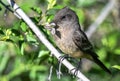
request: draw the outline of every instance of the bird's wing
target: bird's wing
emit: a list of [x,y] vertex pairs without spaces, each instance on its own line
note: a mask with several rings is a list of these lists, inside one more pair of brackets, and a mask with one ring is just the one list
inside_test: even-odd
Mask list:
[[75,31],[73,35],[73,39],[74,43],[78,46],[79,49],[85,53],[90,54],[90,57],[91,55],[93,59],[92,60],[96,63],[107,72],[110,74],[111,74],[111,71],[108,69],[106,67],[98,58],[98,56],[93,50],[93,46],[92,46],[84,32],[80,30],[81,31]]
[[77,31],[75,31],[73,35],[73,40],[76,45],[77,45],[80,50],[88,54],[91,54],[92,57],[98,57],[98,55],[97,54],[93,52],[93,47],[89,41],[85,33],[81,30]]

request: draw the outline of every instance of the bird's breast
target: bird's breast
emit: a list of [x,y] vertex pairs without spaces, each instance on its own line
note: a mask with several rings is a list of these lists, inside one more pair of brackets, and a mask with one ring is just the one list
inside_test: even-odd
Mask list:
[[[56,44],[63,52],[69,54],[67,53],[72,53],[71,49],[73,48],[74,44],[72,40],[72,34],[70,34],[70,32],[73,33],[72,32],[65,29],[58,29],[57,31],[56,29],[55,40]],[[74,49],[75,51],[75,48]]]
[[[75,44],[72,38],[73,38],[73,33],[70,29],[68,30],[69,29],[66,30],[58,29],[55,35],[54,36],[54,37],[56,44],[60,49],[60,50],[66,54],[70,54],[69,55],[76,58],[77,56],[77,58],[82,57],[83,53],[82,52],[81,53],[79,49]],[[60,34],[57,33],[58,31],[59,33]]]

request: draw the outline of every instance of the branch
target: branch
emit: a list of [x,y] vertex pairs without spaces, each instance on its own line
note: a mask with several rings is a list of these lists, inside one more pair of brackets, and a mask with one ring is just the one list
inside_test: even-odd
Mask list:
[[110,0],[108,4],[103,8],[100,14],[94,23],[89,26],[87,32],[86,30],[87,37],[88,35],[89,39],[96,30],[99,26],[105,19],[109,14],[110,12],[113,8],[115,6],[116,0]]
[[[51,51],[58,60],[60,60],[59,56],[60,58],[61,56],[61,54],[57,51],[59,50],[55,50],[57,49],[45,38],[45,36],[38,28],[31,20],[20,8],[17,4],[14,4],[16,3],[12,0],[7,0],[13,9],[15,14],[19,15],[21,19],[23,19],[28,25],[36,35],[43,44]],[[67,70],[70,70],[73,75],[75,71],[74,67],[75,68],[74,66],[65,59],[61,62],[69,69]],[[85,77],[79,70],[78,73],[76,76],[77,77],[83,81],[91,81]]]
[[0,0],[0,3],[8,10],[13,13],[15,13],[9,8],[10,7],[6,5]]

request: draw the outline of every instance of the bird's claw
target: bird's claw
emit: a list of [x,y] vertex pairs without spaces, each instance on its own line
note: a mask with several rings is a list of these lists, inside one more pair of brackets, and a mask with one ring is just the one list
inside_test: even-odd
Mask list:
[[79,69],[78,68],[74,68],[70,70],[70,72],[71,74],[74,69],[73,77],[74,75],[75,77],[78,73]]
[[67,54],[66,55],[60,56],[59,59],[60,62],[67,58],[70,58]]

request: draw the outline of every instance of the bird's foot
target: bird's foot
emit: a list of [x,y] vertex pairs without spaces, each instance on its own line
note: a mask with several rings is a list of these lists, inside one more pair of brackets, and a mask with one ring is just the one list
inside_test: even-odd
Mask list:
[[61,62],[65,59],[72,58],[67,54],[64,55],[59,57],[59,61]]
[[81,60],[80,60],[77,65],[77,67],[70,70],[70,72],[71,74],[74,69],[74,71],[73,75],[76,76],[77,75],[80,68],[81,68],[80,64],[81,66]]
[[74,75],[75,77],[78,73],[79,69],[78,68],[74,68],[70,70],[70,72],[71,74],[74,69],[73,77]]

